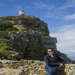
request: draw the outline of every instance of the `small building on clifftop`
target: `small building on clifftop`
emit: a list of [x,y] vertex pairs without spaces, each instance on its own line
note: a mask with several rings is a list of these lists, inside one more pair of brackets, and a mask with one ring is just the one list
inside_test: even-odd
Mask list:
[[24,10],[19,10],[18,15],[20,16],[24,16],[25,14],[24,15]]

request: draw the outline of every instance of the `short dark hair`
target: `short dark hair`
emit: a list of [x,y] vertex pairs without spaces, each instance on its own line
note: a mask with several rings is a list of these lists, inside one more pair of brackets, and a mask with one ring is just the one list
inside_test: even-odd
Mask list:
[[46,50],[50,49],[53,50],[53,48],[49,48]]
[[54,52],[54,49],[52,48],[48,48],[47,51],[48,53],[48,49],[51,49],[52,52]]

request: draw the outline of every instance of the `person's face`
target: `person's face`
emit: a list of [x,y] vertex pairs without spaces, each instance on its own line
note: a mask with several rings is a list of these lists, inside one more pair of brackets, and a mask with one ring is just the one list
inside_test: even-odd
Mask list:
[[53,55],[53,53],[52,49],[48,49],[48,53],[49,55]]

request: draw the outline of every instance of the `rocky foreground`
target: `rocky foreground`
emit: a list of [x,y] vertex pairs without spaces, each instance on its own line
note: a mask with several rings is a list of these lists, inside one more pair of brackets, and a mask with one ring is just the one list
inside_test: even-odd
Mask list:
[[[18,61],[4,60],[0,60],[0,75],[46,75],[45,66],[45,62],[41,61],[33,60],[24,60]],[[60,69],[60,73],[59,71],[60,75],[75,75],[75,64],[65,64],[65,66],[61,68]]]

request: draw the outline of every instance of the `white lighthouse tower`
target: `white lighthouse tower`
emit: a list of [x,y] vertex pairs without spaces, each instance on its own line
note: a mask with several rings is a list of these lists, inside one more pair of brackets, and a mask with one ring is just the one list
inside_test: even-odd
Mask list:
[[18,16],[19,15],[20,16],[24,16],[25,14],[24,15],[24,10],[19,10]]

